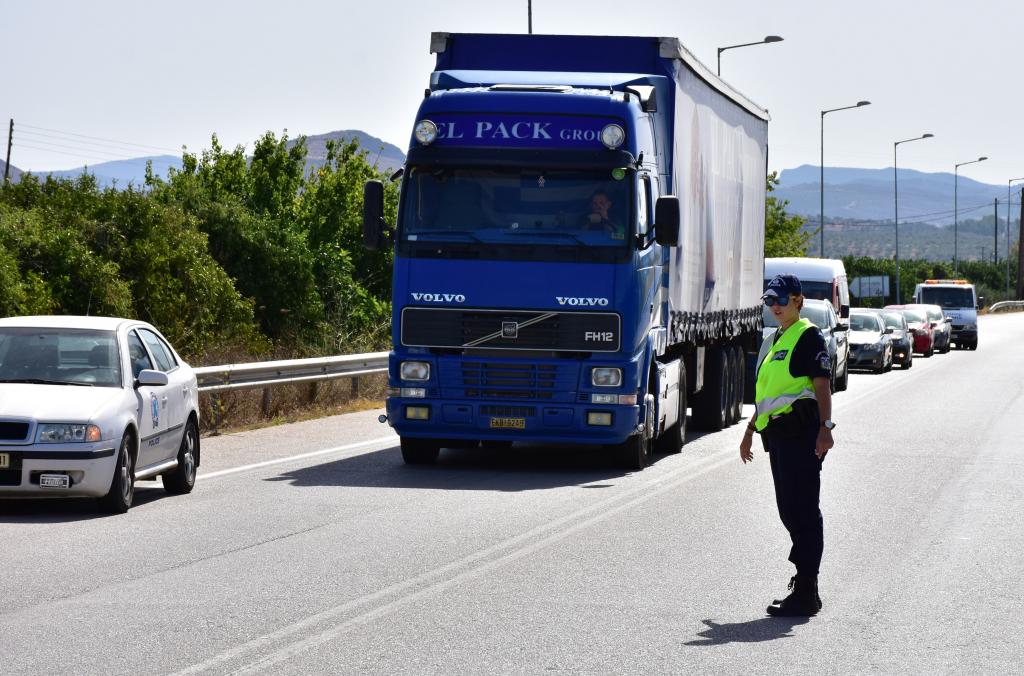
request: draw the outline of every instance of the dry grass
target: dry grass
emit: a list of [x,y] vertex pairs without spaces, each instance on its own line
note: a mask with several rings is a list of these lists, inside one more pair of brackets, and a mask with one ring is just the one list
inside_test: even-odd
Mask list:
[[207,434],[216,432],[240,431],[317,418],[349,412],[382,407],[387,387],[387,374],[379,374],[328,381],[223,392],[216,394],[200,394],[201,432]]

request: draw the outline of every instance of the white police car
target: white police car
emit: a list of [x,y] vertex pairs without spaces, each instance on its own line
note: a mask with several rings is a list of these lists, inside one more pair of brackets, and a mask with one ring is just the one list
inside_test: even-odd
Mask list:
[[132,504],[136,480],[162,477],[164,488],[171,493],[188,493],[193,489],[200,455],[197,381],[193,372],[154,327],[143,322],[116,318],[48,316],[0,318],[0,497],[25,496],[94,496],[105,510],[123,514]]

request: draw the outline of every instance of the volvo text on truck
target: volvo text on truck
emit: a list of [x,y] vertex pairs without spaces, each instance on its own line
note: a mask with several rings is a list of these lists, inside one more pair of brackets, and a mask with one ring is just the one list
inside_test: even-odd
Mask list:
[[437,64],[416,116],[402,180],[397,224],[383,223],[383,184],[370,181],[364,191],[364,236],[368,248],[394,246],[393,333],[386,418],[398,433],[407,463],[431,463],[443,448],[523,442],[611,447],[621,466],[640,470],[654,451],[679,452],[685,440],[688,408],[693,426],[715,431],[740,419],[744,400],[752,400],[752,373],[760,338],[768,113],[716,77],[673,38],[460,34],[436,33],[430,39]]

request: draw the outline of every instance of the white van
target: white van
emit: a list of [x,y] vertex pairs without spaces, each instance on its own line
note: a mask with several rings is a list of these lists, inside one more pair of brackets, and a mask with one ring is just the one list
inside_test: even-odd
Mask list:
[[804,297],[825,300],[831,302],[838,316],[842,319],[849,318],[850,302],[848,281],[843,261],[836,259],[804,258],[766,258],[764,271],[765,287],[774,276],[781,274],[793,274],[800,280]]
[[977,311],[980,307],[974,285],[965,280],[927,280],[915,286],[914,303],[936,305],[941,307],[944,316],[952,320],[950,343],[955,343],[958,349],[977,349],[978,340]]

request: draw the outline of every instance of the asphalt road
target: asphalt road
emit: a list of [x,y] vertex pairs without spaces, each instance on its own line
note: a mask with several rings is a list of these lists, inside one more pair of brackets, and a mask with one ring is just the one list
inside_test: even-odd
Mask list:
[[835,396],[836,446],[825,462],[822,485],[826,546],[820,583],[825,610],[812,619],[770,619],[763,610],[789,580],[788,539],[777,517],[766,455],[745,467],[737,457],[742,424],[716,434],[690,437],[682,455],[661,458],[641,473],[622,473],[596,454],[578,449],[518,448],[507,451],[446,451],[435,468],[405,467],[390,429],[362,413],[203,440],[203,467],[194,493],[171,498],[158,488],[141,488],[127,516],[101,517],[86,503],[67,500],[0,502],[0,673],[138,674],[258,672],[439,673],[1008,673],[1020,671],[1024,656],[1020,619],[1024,593],[1024,444],[1020,442],[1024,407],[1024,315],[982,317],[980,349],[916,359],[910,371],[852,375],[849,391]]

